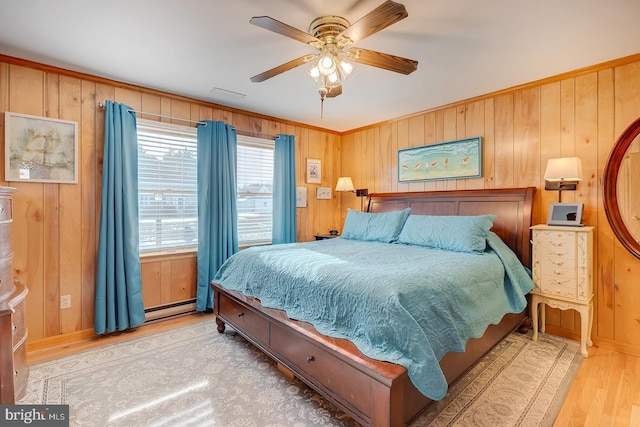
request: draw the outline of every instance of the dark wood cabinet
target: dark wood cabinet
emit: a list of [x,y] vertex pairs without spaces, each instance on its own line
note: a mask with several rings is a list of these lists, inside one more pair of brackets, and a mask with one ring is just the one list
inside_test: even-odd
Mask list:
[[25,395],[28,375],[28,370],[26,354],[26,342],[27,334],[25,310],[25,299],[28,291],[24,284],[14,280],[13,271],[13,256],[11,232],[12,218],[13,213],[11,196],[16,189],[0,186],[0,404],[12,404]]

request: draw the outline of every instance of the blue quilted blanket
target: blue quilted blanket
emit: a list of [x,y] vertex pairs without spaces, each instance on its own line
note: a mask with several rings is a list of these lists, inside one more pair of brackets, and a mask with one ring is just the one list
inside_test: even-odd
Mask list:
[[488,325],[499,322],[505,313],[520,313],[526,306],[525,294],[534,287],[528,273],[511,250],[495,234],[490,233],[487,252],[481,253],[465,253],[431,249],[419,246],[337,239],[250,248],[237,253],[225,262],[212,280],[228,289],[241,291],[245,294],[259,299],[263,306],[285,310],[290,318],[311,323],[324,335],[351,340],[367,357],[403,365],[417,388],[430,399],[438,400],[446,396],[447,384],[438,362],[449,351],[464,352],[468,338],[481,337]]

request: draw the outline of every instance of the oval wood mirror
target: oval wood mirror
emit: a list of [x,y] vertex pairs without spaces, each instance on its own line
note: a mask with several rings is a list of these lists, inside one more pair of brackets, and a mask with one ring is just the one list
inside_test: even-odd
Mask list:
[[632,123],[619,137],[608,159],[603,176],[603,198],[606,215],[615,234],[620,241],[633,255],[640,259],[640,118]]

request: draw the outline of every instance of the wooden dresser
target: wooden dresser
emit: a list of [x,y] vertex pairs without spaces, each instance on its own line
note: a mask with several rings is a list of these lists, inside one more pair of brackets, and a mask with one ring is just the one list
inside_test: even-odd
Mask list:
[[27,333],[25,311],[25,298],[28,291],[24,285],[14,280],[12,263],[13,259],[11,232],[13,208],[11,195],[16,189],[0,186],[0,404],[12,404],[25,395],[28,375],[28,369],[26,357],[26,341]]

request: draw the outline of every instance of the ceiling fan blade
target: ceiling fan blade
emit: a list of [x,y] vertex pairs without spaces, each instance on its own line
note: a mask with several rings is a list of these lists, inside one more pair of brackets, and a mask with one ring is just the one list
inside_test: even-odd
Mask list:
[[361,40],[409,16],[404,5],[389,0],[378,7],[344,30],[338,37],[348,38],[352,43],[356,43]]
[[318,43],[322,43],[319,39],[303,31],[283,23],[267,16],[258,16],[250,19],[250,23],[257,26],[307,44]]
[[261,82],[287,71],[304,64],[310,61],[318,55],[306,55],[280,65],[257,75],[250,78],[251,82]]
[[372,66],[407,75],[416,70],[418,65],[418,61],[413,60],[375,51],[358,48],[349,48],[346,53],[349,59],[359,63]]
[[326,96],[328,98],[334,98],[342,94],[342,85],[338,85],[330,88]]

